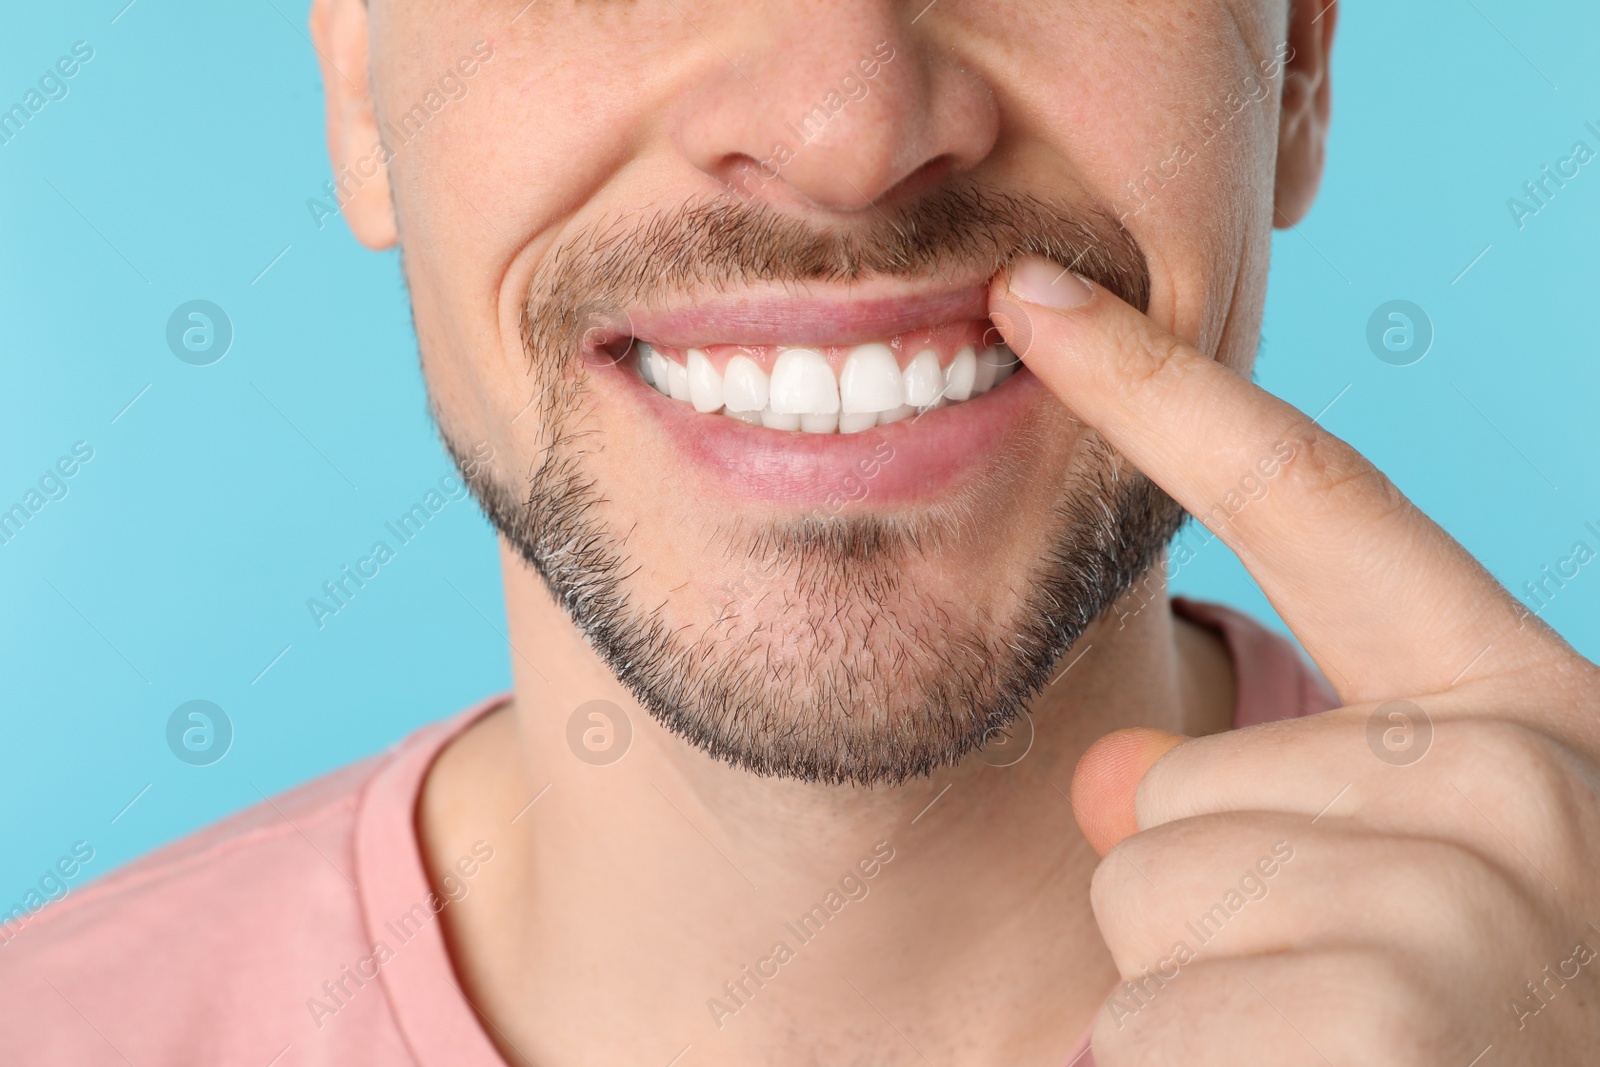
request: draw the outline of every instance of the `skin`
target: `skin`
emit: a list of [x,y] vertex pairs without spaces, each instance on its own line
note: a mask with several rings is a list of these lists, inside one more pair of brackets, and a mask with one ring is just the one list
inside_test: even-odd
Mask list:
[[[990,311],[1009,310],[1008,336],[1043,385],[1037,448],[1013,463],[1006,518],[907,575],[1002,605],[1039,540],[1058,472],[1082,462],[1096,432],[1194,512],[1204,513],[1279,439],[1301,446],[1267,495],[1221,529],[1351,707],[1303,722],[1229,733],[1231,670],[1215,637],[1127,599],[1089,629],[1069,672],[1034,702],[1028,755],[1005,770],[977,758],[903,786],[866,791],[759,778],[708,760],[643,714],[514,551],[501,547],[516,699],[453,742],[430,773],[417,815],[426,862],[440,872],[482,838],[497,849],[468,896],[444,914],[457,976],[508,1063],[666,1063],[687,1046],[698,1063],[1052,1063],[1093,1023],[1098,1063],[1467,1062],[1492,1041],[1496,1063],[1568,1061],[1600,1009],[1579,978],[1520,1032],[1504,1005],[1545,965],[1564,960],[1600,908],[1580,848],[1595,833],[1595,674],[1349,449],[1245,381],[1259,334],[1271,229],[1303,218],[1318,186],[1330,106],[1327,67],[1337,9],[1289,11],[1280,1],[1055,4],[943,0],[924,14],[882,2],[595,4],[316,0],[311,23],[328,86],[328,142],[337,172],[374,156],[381,130],[481,40],[494,50],[466,93],[347,195],[342,214],[358,238],[377,250],[401,242],[429,393],[444,427],[508,476],[537,459],[518,317],[531,276],[566,236],[609,216],[725,192],[761,157],[782,120],[807,110],[837,78],[836,64],[891,38],[900,57],[758,196],[817,227],[844,229],[959,177],[1112,205],[1148,258],[1153,288],[1147,316],[1099,290],[1084,308],[1053,312],[996,278]],[[648,564],[637,583],[687,613],[685,588],[730,577],[698,552],[702,509],[738,510],[648,466],[661,447],[618,396],[596,389],[589,417],[605,443],[591,469]],[[1105,992],[1163,956],[1180,930],[1277,840],[1293,841],[1297,857],[1238,932],[1189,965],[1131,1020],[1119,1019]],[[895,856],[813,944],[720,1027],[706,1002],[881,841]],[[1142,207],[1126,187],[1187,138],[1206,101],[1223,101],[1285,43],[1293,57],[1267,96],[1249,103]],[[1433,749],[1406,768],[1376,759],[1365,738],[1372,708],[1397,696],[1417,700],[1434,719]],[[614,701],[633,724],[627,758],[603,768],[573,760],[564,732],[571,709],[593,698]]]
[[[1095,914],[1124,978],[1139,978],[1276,840],[1294,843],[1294,878],[1260,900],[1254,917],[1156,991],[1148,1008],[1120,1020],[1109,1002],[1095,1024],[1095,1053],[1099,1063],[1467,1063],[1492,1048],[1495,1063],[1578,1062],[1600,1023],[1600,984],[1591,982],[1600,894],[1591,849],[1600,825],[1600,672],[1532,615],[1361,455],[1294,409],[1228,372],[1101,289],[1065,313],[1035,306],[1020,309],[1034,333],[1029,366],[1192,511],[1228,492],[1230,477],[1285,440],[1298,455],[1268,496],[1214,529],[1239,555],[1336,688],[1346,706],[1326,714],[1192,740],[1140,729],[1112,733],[1086,753],[1073,786],[1080,820],[1099,851],[1117,850],[1094,874]],[[1430,721],[1432,738],[1399,759],[1374,759],[1371,722],[1391,725],[1392,700],[1415,722]],[[1014,301],[998,279],[994,298]],[[1252,1035],[1242,1058],[1235,1038]]]

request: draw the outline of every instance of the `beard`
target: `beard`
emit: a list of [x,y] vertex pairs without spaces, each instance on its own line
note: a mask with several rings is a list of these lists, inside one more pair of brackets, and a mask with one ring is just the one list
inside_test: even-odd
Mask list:
[[[1055,479],[1036,553],[999,603],[918,587],[909,574],[956,543],[982,544],[979,516],[995,510],[985,477],[911,516],[819,511],[790,518],[712,523],[705,542],[736,575],[713,600],[651,592],[639,586],[632,522],[620,515],[588,460],[606,436],[591,418],[586,363],[615,361],[627,352],[627,303],[754,282],[848,281],[878,275],[939,276],[948,268],[992,274],[1023,253],[1036,253],[1071,266],[1142,310],[1149,304],[1149,274],[1141,251],[1115,220],[1094,208],[1052,205],[1032,197],[950,188],[850,232],[822,232],[764,208],[723,200],[689,205],[584,233],[557,248],[533,279],[521,326],[538,415],[538,458],[521,486],[477,462],[434,407],[445,445],[498,533],[531,567],[622,685],[666,728],[714,758],[751,773],[835,785],[898,784],[959,762],[1024,714],[1074,641],[1157,561],[1185,517],[1175,502],[1090,432],[1067,471]],[[1042,425],[1019,427],[1004,462],[1024,468],[1046,450]]]

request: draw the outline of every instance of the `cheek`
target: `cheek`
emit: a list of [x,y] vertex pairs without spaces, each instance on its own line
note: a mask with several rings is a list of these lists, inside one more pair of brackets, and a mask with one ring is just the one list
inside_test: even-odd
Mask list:
[[[689,28],[676,16],[661,24],[639,20],[608,27],[565,10],[557,20],[534,4],[509,32],[491,35],[492,58],[480,62],[463,98],[450,101],[430,119],[424,134],[397,145],[389,171],[406,254],[403,258],[428,382],[444,417],[462,425],[458,436],[506,447],[513,438],[506,428],[528,402],[533,388],[519,332],[521,309],[535,264],[569,229],[590,223],[583,215],[592,199],[606,199],[608,206],[649,204],[658,196],[641,180],[634,196],[596,197],[606,186],[632,187],[628,166],[639,133],[668,106],[648,84],[651,70],[667,71]],[[381,119],[404,113],[484,37],[483,27],[507,21],[497,7],[479,4],[446,21],[405,4],[374,15],[374,74]],[[586,41],[608,40],[607,54],[630,56],[627,62],[605,62]]]
[[1023,105],[1015,110],[1028,118],[1027,136],[1038,141],[1044,159],[1066,159],[1081,190],[1119,215],[1148,257],[1153,280],[1151,317],[1173,333],[1231,361],[1240,357],[1223,334],[1238,301],[1256,302],[1271,232],[1271,196],[1277,127],[1276,82],[1265,100],[1251,100],[1250,87],[1263,85],[1258,62],[1272,57],[1274,28],[1253,9],[1234,20],[1223,4],[1175,2],[1144,11],[1091,0],[1073,6],[1075,17],[1054,15],[1011,27],[1013,43],[1001,55],[1013,73],[996,70],[990,75]]
[[374,53],[383,57],[380,104],[390,115],[405,111],[479,42],[492,46],[492,58],[480,62],[463,98],[452,102],[430,123],[427,134],[402,148],[395,167],[396,183],[405,189],[402,224],[418,245],[452,255],[500,256],[564,221],[622,168],[636,151],[639,138],[667,106],[673,54],[686,52],[693,30],[666,5],[667,18],[609,17],[598,8],[555,11],[548,4],[528,6],[509,29],[487,34],[483,27],[505,27],[504,5],[476,5],[443,27],[431,4],[386,21],[389,37]]

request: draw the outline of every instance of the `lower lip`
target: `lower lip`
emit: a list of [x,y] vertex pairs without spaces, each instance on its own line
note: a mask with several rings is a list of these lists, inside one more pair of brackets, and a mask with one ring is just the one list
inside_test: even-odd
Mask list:
[[639,408],[662,431],[687,468],[734,503],[758,502],[769,505],[833,510],[931,502],[996,463],[1009,437],[1031,409],[1050,394],[1025,366],[982,396],[854,434],[812,434],[770,430],[721,414],[703,414],[654,390],[625,362],[590,369],[591,381],[605,382]]

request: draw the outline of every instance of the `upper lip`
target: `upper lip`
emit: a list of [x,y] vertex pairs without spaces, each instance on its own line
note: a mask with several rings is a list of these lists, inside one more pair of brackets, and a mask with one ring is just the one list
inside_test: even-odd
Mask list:
[[905,284],[858,284],[842,293],[833,285],[796,287],[723,294],[682,307],[628,308],[632,335],[645,341],[683,349],[718,344],[757,345],[850,345],[876,341],[911,330],[988,317],[987,280],[957,287],[909,289]]

